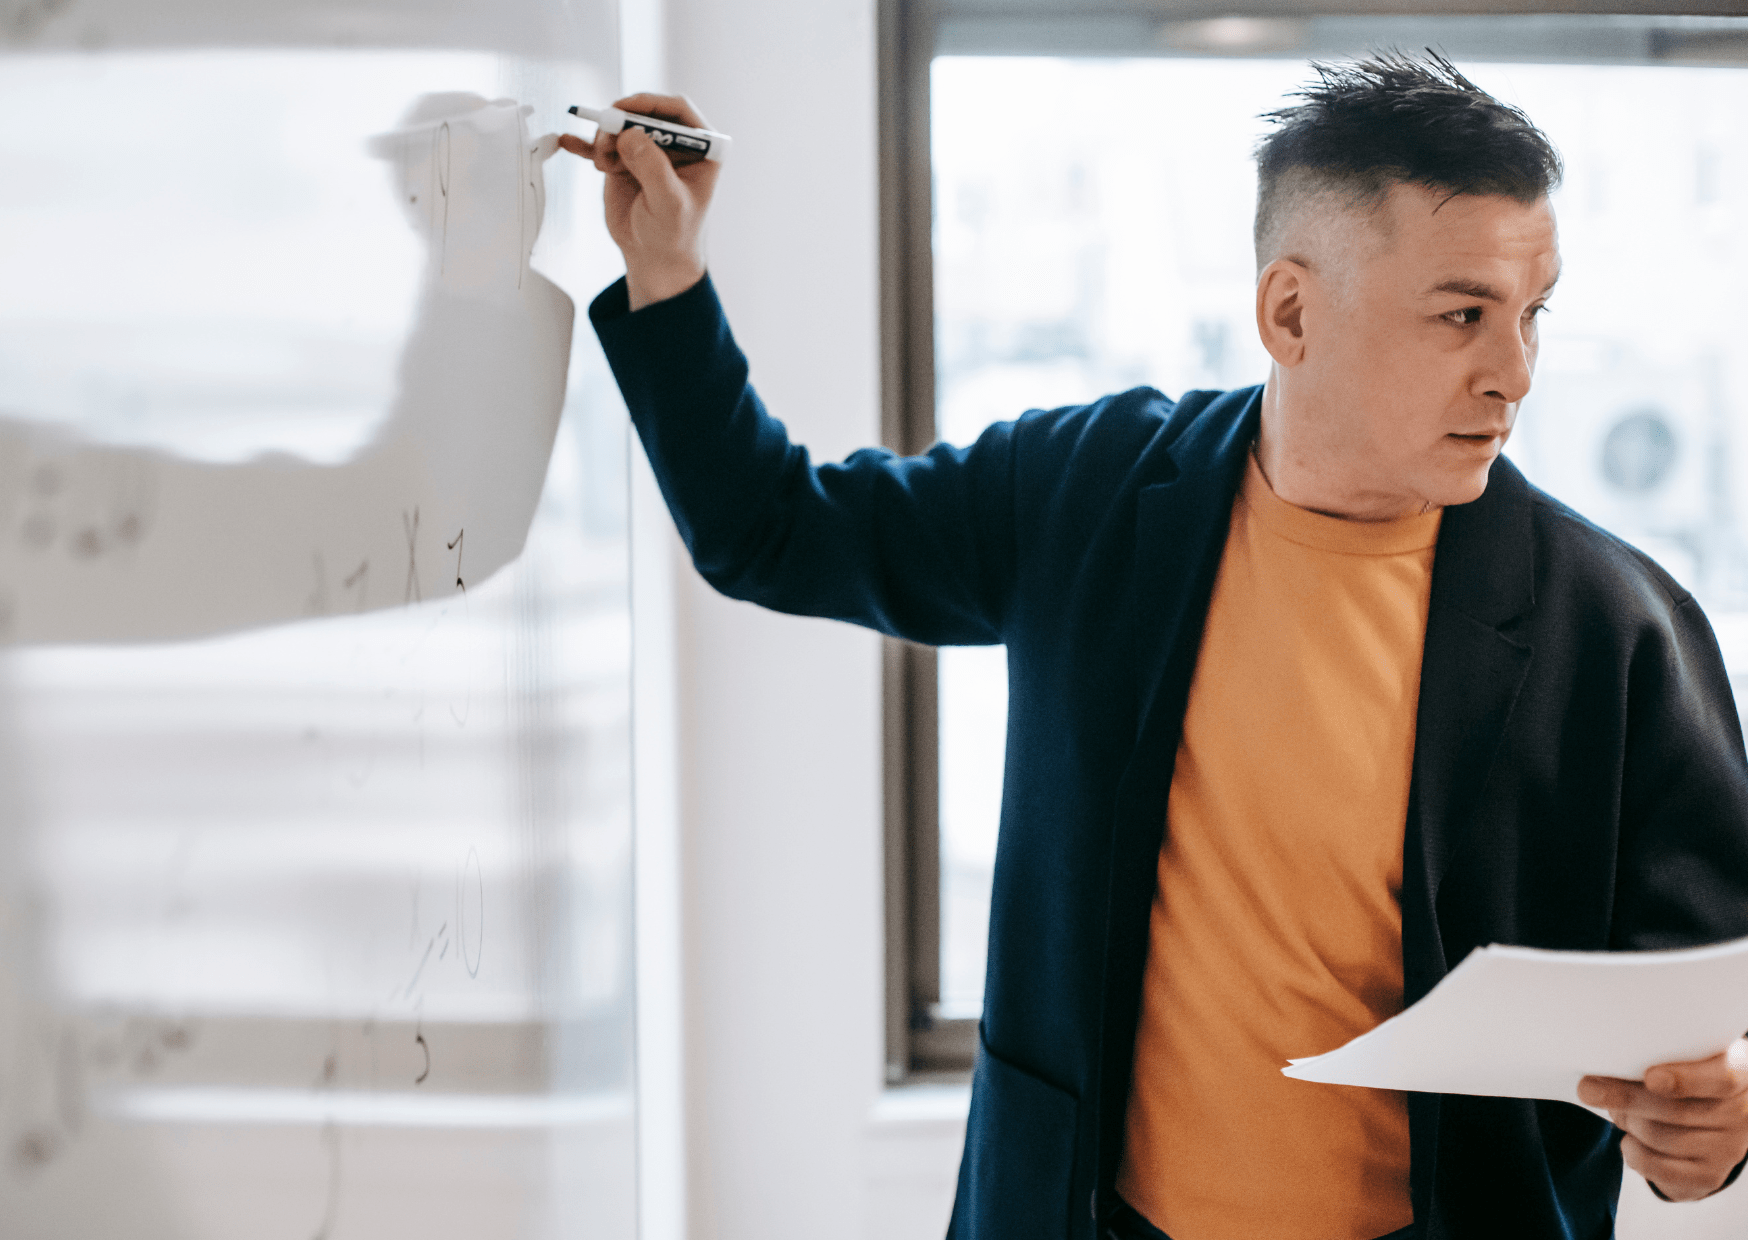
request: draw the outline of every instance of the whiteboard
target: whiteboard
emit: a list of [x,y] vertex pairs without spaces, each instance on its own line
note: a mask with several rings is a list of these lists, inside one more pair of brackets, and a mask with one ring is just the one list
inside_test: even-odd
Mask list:
[[0,1232],[9,1237],[634,1236],[635,1230],[627,547],[624,413],[592,344],[569,345],[571,305],[615,274],[589,182],[575,162],[543,163],[566,106],[615,95],[613,14],[606,4],[217,4],[134,5],[0,0],[0,565]]

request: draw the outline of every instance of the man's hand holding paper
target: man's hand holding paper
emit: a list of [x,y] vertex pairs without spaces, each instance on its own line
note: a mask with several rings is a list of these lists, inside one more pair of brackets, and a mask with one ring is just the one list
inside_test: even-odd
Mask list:
[[1302,1080],[1423,1092],[1548,1099],[1578,1103],[1605,1114],[1623,1132],[1622,1159],[1669,1201],[1697,1200],[1725,1186],[1748,1151],[1748,1009],[1748,938],[1699,948],[1634,952],[1567,952],[1494,945],[1473,951],[1434,988],[1400,1014],[1327,1054],[1292,1061],[1283,1074]]
[[1622,1155],[1626,1164],[1645,1178],[1659,1194],[1672,1201],[1698,1200],[1722,1188],[1748,1152],[1748,1040],[1738,1039],[1724,1052],[1700,1061],[1659,1065],[1647,1070],[1643,1082],[1587,1075],[1579,1084],[1579,1101],[1608,1112],[1610,1120],[1623,1131]]

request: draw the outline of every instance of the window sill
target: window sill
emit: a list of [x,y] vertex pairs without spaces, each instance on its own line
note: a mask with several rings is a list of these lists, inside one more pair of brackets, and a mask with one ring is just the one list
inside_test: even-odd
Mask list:
[[870,1110],[867,1124],[871,1136],[893,1136],[962,1133],[967,1119],[970,1094],[969,1082],[964,1074],[940,1074],[943,1079],[923,1079],[884,1088]]

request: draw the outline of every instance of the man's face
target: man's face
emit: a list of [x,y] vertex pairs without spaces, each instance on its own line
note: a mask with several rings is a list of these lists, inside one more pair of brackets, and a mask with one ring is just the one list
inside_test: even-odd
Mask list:
[[1340,256],[1342,271],[1323,270],[1307,292],[1303,359],[1293,376],[1300,416],[1322,424],[1295,428],[1319,442],[1319,455],[1346,475],[1344,490],[1380,501],[1399,497],[1406,509],[1470,502],[1483,492],[1489,468],[1511,432],[1520,403],[1529,390],[1537,352],[1537,320],[1560,269],[1555,219],[1546,198],[1527,205],[1503,196],[1449,195],[1399,183]]

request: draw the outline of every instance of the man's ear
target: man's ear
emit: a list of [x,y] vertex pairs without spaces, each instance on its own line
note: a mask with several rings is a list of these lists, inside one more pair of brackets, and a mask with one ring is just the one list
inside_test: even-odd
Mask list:
[[1258,330],[1263,345],[1275,362],[1283,367],[1293,367],[1303,360],[1305,353],[1305,328],[1303,320],[1310,273],[1301,262],[1281,257],[1265,267],[1258,280],[1256,294],[1256,313]]

